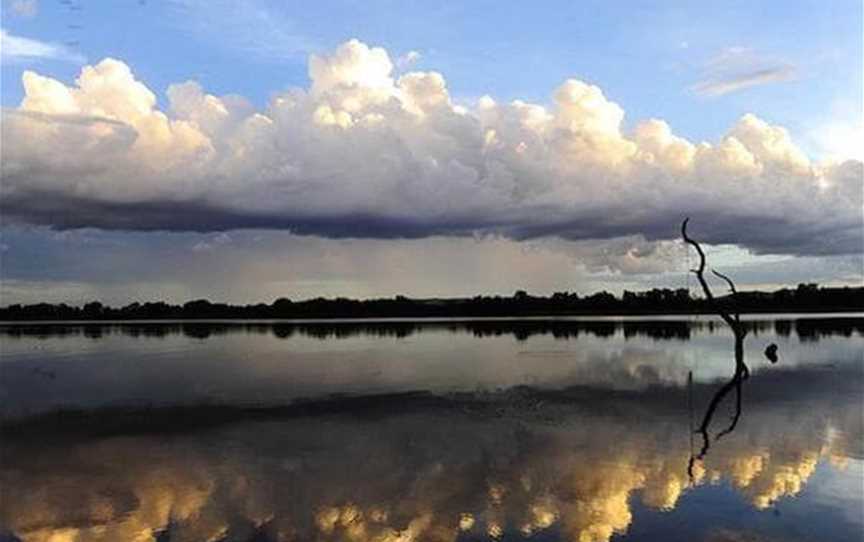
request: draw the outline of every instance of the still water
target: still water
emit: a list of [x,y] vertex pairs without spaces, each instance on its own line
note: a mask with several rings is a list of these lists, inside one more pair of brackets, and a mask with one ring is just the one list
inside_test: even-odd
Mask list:
[[[0,424],[0,540],[47,541],[423,541],[518,540],[599,542],[625,540],[700,541],[860,541],[864,532],[864,316],[785,316],[754,318],[744,346],[751,377],[721,400],[704,433],[698,432],[709,405],[735,371],[731,330],[710,317],[684,318],[278,322],[65,323],[0,325]],[[773,365],[762,353],[768,344],[777,343],[780,361]]]

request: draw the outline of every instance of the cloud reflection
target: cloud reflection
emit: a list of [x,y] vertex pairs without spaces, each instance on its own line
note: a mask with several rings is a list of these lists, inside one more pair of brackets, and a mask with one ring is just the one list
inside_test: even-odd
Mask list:
[[[841,469],[844,458],[861,458],[860,370],[842,369],[843,374],[817,369],[798,368],[755,374],[749,383],[746,422],[715,446],[695,470],[693,486],[687,473],[689,454],[683,388],[650,388],[617,394],[591,394],[584,390],[564,392],[522,392],[521,401],[512,393],[485,395],[447,407],[399,408],[243,423],[179,434],[155,434],[97,439],[65,437],[9,440],[4,453],[0,523],[26,542],[145,540],[228,540],[437,541],[455,541],[463,537],[516,540],[542,532],[562,540],[605,542],[633,527],[635,502],[655,511],[669,511],[704,487],[727,485],[757,510],[800,494],[820,464]],[[697,401],[707,402],[712,386],[696,386]]]

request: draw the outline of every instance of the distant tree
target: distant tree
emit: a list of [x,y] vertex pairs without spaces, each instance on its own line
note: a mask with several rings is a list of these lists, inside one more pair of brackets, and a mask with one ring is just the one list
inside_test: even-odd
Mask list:
[[93,301],[88,303],[83,306],[83,315],[87,318],[97,319],[102,317],[103,308],[103,304],[97,301]]
[[279,297],[281,298],[276,299],[272,305],[273,314],[275,317],[279,317],[283,318],[288,317],[292,314],[292,311],[294,304],[291,300],[283,297]]
[[688,289],[684,288],[680,288],[675,291],[674,298],[677,305],[683,306],[687,306],[691,301],[690,293]]

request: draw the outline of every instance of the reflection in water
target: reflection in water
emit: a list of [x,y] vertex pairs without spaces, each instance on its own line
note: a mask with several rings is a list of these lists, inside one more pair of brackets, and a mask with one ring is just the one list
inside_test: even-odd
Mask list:
[[[198,404],[283,405],[299,399],[313,399],[335,394],[367,395],[421,390],[440,393],[506,389],[518,386],[553,389],[571,386],[590,386],[623,391],[654,386],[684,386],[690,370],[697,381],[708,382],[729,374],[729,328],[673,321],[671,329],[689,329],[690,340],[656,340],[673,333],[659,331],[665,320],[638,322],[511,321],[395,323],[362,323],[366,333],[324,340],[297,332],[287,341],[273,334],[272,324],[212,324],[219,331],[201,339],[182,334],[185,325],[207,331],[211,323],[165,324],[144,324],[152,335],[130,335],[137,326],[109,326],[99,339],[80,335],[36,335],[20,329],[14,339],[0,334],[0,420],[60,409],[90,409],[106,405],[145,407]],[[745,352],[754,370],[770,366],[761,354],[766,342],[775,341],[781,344],[784,367],[815,364],[858,363],[864,344],[864,337],[824,336],[818,343],[777,336],[769,320],[759,332],[754,325]],[[316,332],[341,334],[361,324],[315,323]],[[415,325],[419,331],[403,338],[387,335],[394,326],[401,330]],[[603,336],[577,330],[617,328],[613,335]],[[554,329],[556,333],[519,335],[529,329]],[[650,335],[624,334],[624,329],[652,330]],[[83,326],[56,326],[74,333]]]
[[[745,500],[755,509],[764,509],[800,493],[819,468],[843,469],[848,461],[862,459],[861,370],[846,367],[839,373],[818,368],[756,372],[748,383],[754,398],[743,425],[693,469],[692,487],[686,471],[689,458],[686,433],[681,422],[688,395],[685,388],[655,388],[614,394],[590,388],[550,391],[518,389],[498,393],[457,395],[434,402],[395,398],[396,404],[376,403],[366,409],[261,421],[241,421],[207,429],[90,439],[67,435],[7,438],[0,477],[3,490],[0,524],[27,542],[150,540],[233,540],[450,541],[481,538],[522,538],[540,532],[552,539],[605,542],[634,528],[635,505],[669,515],[683,498]],[[821,539],[855,540],[858,527],[834,514],[808,520]],[[665,525],[674,532],[693,530],[691,540],[704,540],[706,526],[700,514],[711,515],[711,507],[695,508],[686,525]],[[781,538],[792,516],[764,527]],[[699,404],[709,396],[713,386],[697,384],[692,389]],[[722,518],[725,527],[737,528],[733,518]]]
[[[625,339],[644,337],[659,340],[689,340],[694,333],[714,333],[724,326],[708,317],[701,320],[613,320],[556,319],[552,320],[508,319],[404,321],[343,321],[263,322],[236,321],[210,322],[186,321],[182,322],[58,323],[0,323],[0,336],[4,339],[74,337],[81,336],[94,339],[115,335],[130,337],[163,337],[177,335],[199,339],[238,333],[273,336],[283,340],[298,336],[325,340],[350,338],[360,336],[406,338],[426,332],[448,331],[455,334],[469,333],[477,337],[511,336],[522,342],[536,336],[549,335],[558,339],[578,339],[581,334],[603,338],[621,337]],[[774,332],[779,337],[789,337],[793,331],[801,341],[817,341],[821,338],[835,336],[850,337],[854,335],[864,338],[864,317],[853,316],[827,318],[811,317],[791,319],[745,321],[741,324],[756,335]]]
[[[693,481],[695,462],[703,460],[710,447],[709,429],[716,410],[731,391],[735,390],[735,402],[734,413],[728,426],[717,434],[715,440],[719,440],[724,436],[735,430],[740,419],[742,410],[742,383],[750,377],[750,371],[744,359],[744,341],[749,330],[741,326],[740,315],[727,316],[732,325],[734,336],[734,350],[735,370],[731,379],[718,389],[712,398],[706,410],[700,426],[696,430],[702,437],[703,443],[699,454],[694,456],[691,449],[691,458],[688,465],[688,475]],[[774,358],[770,361],[776,364],[776,345],[772,343]],[[692,388],[692,372],[688,378],[688,388]]]
[[[153,324],[0,328],[4,341],[0,359],[2,410],[25,416],[0,419],[0,539],[32,542],[145,541],[374,541],[559,540],[597,542],[625,540],[860,540],[864,425],[860,403],[864,386],[860,336],[839,339],[864,327],[841,320],[834,329],[823,322],[819,349],[801,336],[796,344],[777,331],[777,322],[748,323],[752,351],[736,340],[736,373],[730,381],[716,379],[729,371],[728,328],[707,323],[630,322],[508,321],[358,324]],[[696,454],[686,420],[688,403],[701,414],[703,443]],[[760,365],[757,357],[768,340],[781,341],[782,365]],[[88,409],[78,417],[45,413],[69,403]],[[741,414],[746,353],[752,361],[745,414]],[[361,382],[374,397],[352,398],[350,384]],[[138,392],[147,408],[119,404]],[[554,345],[558,338],[576,339],[569,350]],[[687,384],[688,370],[700,373]]]
[[[709,431],[715,412],[729,393],[734,389],[736,393],[734,407],[734,413],[728,426],[716,434],[715,440],[719,440],[734,431],[740,419],[742,411],[742,389],[743,383],[746,378],[744,371],[737,369],[731,379],[720,387],[713,396],[706,410],[700,426],[694,432],[700,434],[702,438],[702,445],[698,454],[693,454],[693,446],[691,442],[691,455],[688,464],[687,471],[692,483],[694,479],[694,471],[697,461],[702,461],[710,449],[711,443]],[[687,384],[692,387],[692,379]]]

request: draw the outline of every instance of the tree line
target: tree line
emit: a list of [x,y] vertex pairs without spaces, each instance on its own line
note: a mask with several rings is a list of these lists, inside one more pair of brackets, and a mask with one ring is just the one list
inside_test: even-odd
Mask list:
[[[121,307],[112,307],[95,301],[79,306],[43,303],[0,307],[0,320],[69,320],[252,319],[358,318],[415,317],[472,317],[574,315],[623,315],[689,313],[713,313],[705,299],[693,297],[687,289],[653,289],[639,292],[625,291],[620,297],[604,290],[584,297],[574,292],[558,292],[548,296],[534,296],[521,289],[511,296],[477,296],[470,298],[432,299],[413,299],[402,296],[363,300],[343,298],[318,298],[296,301],[281,297],[270,304],[235,305],[200,299],[181,304],[172,304],[161,301],[129,304]],[[838,312],[864,310],[864,287],[821,287],[817,284],[800,284],[795,288],[786,288],[771,292],[743,292],[718,298],[717,303],[744,313],[785,312]]]

